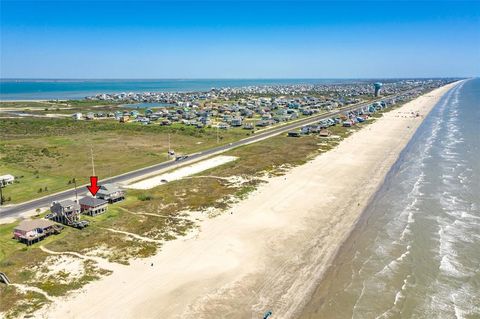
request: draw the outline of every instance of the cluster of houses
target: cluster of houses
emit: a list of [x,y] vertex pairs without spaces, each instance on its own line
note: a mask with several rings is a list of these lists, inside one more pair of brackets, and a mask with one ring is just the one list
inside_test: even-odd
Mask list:
[[[161,103],[167,106],[147,108],[136,108],[132,106],[128,109],[111,112],[90,112],[86,114],[78,113],[74,114],[73,118],[78,120],[109,119],[114,119],[122,123],[135,122],[147,125],[151,124],[166,125],[177,123],[200,128],[214,126],[224,130],[233,127],[240,127],[249,130],[295,119],[301,116],[309,116],[322,111],[329,110],[365,101],[366,96],[373,96],[373,87],[370,80],[356,83],[281,85],[261,86],[252,86],[233,88],[229,87],[211,90],[204,92],[159,92],[99,94],[86,99],[93,100],[104,100],[119,103]],[[382,89],[383,95],[396,94],[417,88],[421,89],[437,87],[443,84],[448,80],[385,80]]]
[[320,120],[317,124],[311,124],[304,126],[298,131],[291,131],[286,134],[290,137],[299,137],[302,135],[314,134],[318,134],[322,137],[327,137],[331,134],[328,128],[336,125],[341,122],[341,118],[337,117],[331,117],[333,118],[324,119]]
[[[119,102],[126,103],[158,103],[175,104],[179,106],[182,103],[197,103],[200,101],[229,101],[238,99],[238,97],[248,97],[269,96],[273,97],[282,96],[303,96],[308,95],[332,97],[340,99],[345,99],[358,97],[366,95],[373,95],[374,89],[371,84],[376,81],[368,80],[340,80],[336,82],[325,83],[320,80],[311,80],[310,83],[267,85],[254,85],[239,87],[231,87],[213,88],[207,91],[197,92],[142,92],[102,93],[94,96],[86,97],[87,100],[93,100]],[[386,94],[396,94],[419,86],[427,87],[440,86],[454,79],[404,79],[400,80],[384,79],[382,90]]]
[[39,241],[52,234],[57,234],[63,229],[63,225],[81,229],[87,227],[90,223],[86,220],[81,220],[81,214],[95,216],[107,212],[108,205],[125,199],[125,192],[113,184],[103,184],[100,189],[94,197],[86,196],[76,200],[69,199],[57,202],[53,202],[50,208],[50,213],[46,215],[45,219],[23,220],[18,226],[14,228],[13,234],[14,238],[23,243],[30,245]]
[[160,125],[169,125],[177,123],[198,128],[215,126],[221,129],[227,129],[231,127],[240,127],[249,130],[259,127],[266,127],[280,122],[284,122],[296,119],[301,116],[309,116],[324,110],[330,110],[339,106],[360,102],[356,99],[350,99],[344,102],[311,96],[305,96],[296,98],[279,98],[275,97],[269,98],[262,97],[254,98],[241,98],[234,104],[207,103],[201,107],[196,103],[184,102],[179,102],[174,107],[148,108],[141,112],[139,109],[127,110],[105,113],[89,113],[85,115],[77,113],[72,116],[77,120],[83,119],[112,118],[122,123],[131,122],[138,122],[146,125],[156,123]]
[[[341,123],[343,127],[350,127],[355,125],[359,123],[365,122],[369,117],[371,115],[376,112],[384,109],[394,104],[398,101],[398,97],[397,99],[389,99],[384,101],[371,103],[372,104],[356,110],[348,112],[338,117],[334,117],[321,120],[317,123],[304,126],[298,131],[294,131],[288,132],[288,136],[293,137],[298,137],[302,135],[306,135],[314,133],[318,133],[322,137],[326,137],[330,135],[330,133],[327,129],[331,126],[334,126]],[[400,101],[404,99],[404,97],[400,97]]]

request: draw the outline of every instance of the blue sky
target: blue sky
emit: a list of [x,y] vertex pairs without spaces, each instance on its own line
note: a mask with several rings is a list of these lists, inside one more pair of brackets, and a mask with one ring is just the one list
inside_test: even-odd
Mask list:
[[3,78],[334,78],[413,77],[450,76],[480,76],[480,1],[429,1],[419,2],[405,1],[389,2],[339,1],[335,2],[319,1],[243,1],[176,1],[102,1],[1,1],[0,75]]

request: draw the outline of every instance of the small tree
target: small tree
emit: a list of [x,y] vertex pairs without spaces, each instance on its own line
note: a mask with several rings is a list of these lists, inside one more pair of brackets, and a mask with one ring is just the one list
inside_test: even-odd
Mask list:
[[48,191],[48,187],[46,186],[45,185],[44,191]]
[[39,209],[41,208],[37,208],[36,210],[36,214],[37,218],[39,215],[41,210]]
[[38,191],[38,193],[41,193],[43,190],[41,187]]

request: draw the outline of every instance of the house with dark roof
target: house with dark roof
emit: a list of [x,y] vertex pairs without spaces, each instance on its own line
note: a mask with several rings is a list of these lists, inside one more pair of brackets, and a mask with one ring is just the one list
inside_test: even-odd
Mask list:
[[102,184],[100,188],[96,195],[96,198],[102,199],[109,202],[109,203],[113,203],[124,200],[125,198],[125,192],[119,188],[114,184]]
[[67,225],[72,225],[79,221],[80,209],[80,205],[76,201],[70,200],[66,200],[58,202],[53,202],[50,208],[52,215],[51,220]]
[[81,213],[86,214],[91,216],[95,216],[99,214],[106,213],[107,209],[108,202],[105,200],[88,196],[81,198],[79,201]]

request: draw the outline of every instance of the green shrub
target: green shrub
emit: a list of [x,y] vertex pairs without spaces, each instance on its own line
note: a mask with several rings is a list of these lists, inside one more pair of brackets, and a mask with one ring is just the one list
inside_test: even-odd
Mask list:
[[137,198],[141,201],[149,201],[154,199],[154,196],[150,194],[139,194]]

